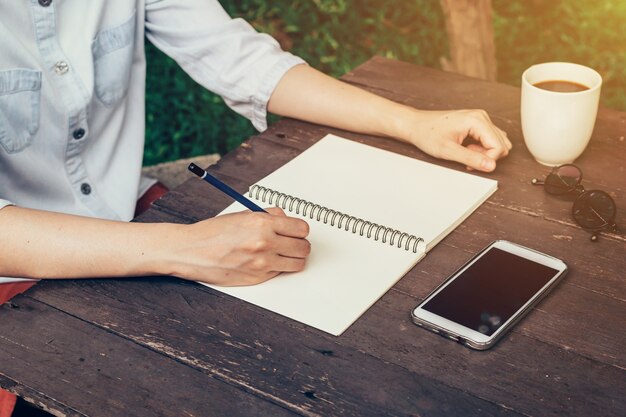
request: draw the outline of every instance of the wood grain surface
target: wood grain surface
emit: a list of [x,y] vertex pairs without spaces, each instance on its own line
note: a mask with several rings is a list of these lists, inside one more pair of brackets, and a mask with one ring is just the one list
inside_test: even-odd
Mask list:
[[[180,415],[185,416],[239,415],[370,416],[528,415],[619,416],[626,407],[626,237],[619,233],[604,233],[596,244],[571,220],[571,202],[551,197],[529,182],[534,177],[544,177],[550,170],[536,163],[523,145],[519,114],[520,92],[517,88],[376,57],[344,76],[343,80],[392,99],[422,109],[484,108],[514,143],[514,149],[493,174],[478,174],[499,180],[499,191],[437,246],[339,338],[196,284],[174,278],[150,277],[121,280],[68,280],[43,282],[0,308],[0,385],[57,415],[88,416]],[[460,265],[494,239],[511,240],[563,259],[571,269],[564,281],[494,348],[480,353],[412,325],[408,312]],[[410,146],[387,139],[354,134],[284,118],[221,159],[210,171],[241,192],[329,133],[463,171],[462,165],[435,159]],[[601,108],[592,140],[577,164],[583,169],[585,189],[604,189],[616,200],[619,224],[626,228],[626,113]],[[229,199],[200,180],[191,177],[135,221],[192,223],[214,216],[230,203]]]

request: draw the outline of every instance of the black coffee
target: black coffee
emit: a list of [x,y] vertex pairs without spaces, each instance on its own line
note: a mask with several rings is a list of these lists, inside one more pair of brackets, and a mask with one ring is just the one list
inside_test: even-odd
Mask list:
[[557,92],[578,92],[587,90],[590,88],[585,85],[569,81],[561,80],[552,80],[548,81],[545,81],[534,84],[534,86],[545,90]]

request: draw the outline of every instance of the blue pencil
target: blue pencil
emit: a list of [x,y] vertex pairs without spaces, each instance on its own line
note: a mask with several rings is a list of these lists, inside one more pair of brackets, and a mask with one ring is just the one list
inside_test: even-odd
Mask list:
[[188,166],[188,170],[226,194],[228,195],[252,211],[259,212],[267,212],[263,209],[232,188],[193,163]]

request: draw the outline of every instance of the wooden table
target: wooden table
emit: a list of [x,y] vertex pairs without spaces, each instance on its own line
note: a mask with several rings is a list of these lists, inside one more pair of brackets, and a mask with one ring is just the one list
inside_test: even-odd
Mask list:
[[[332,336],[199,285],[172,278],[148,278],[109,280],[71,280],[43,282],[0,308],[0,385],[59,416],[268,416],[501,415],[569,415],[592,416],[624,415],[626,408],[626,237],[605,233],[597,243],[589,242],[589,234],[575,225],[570,214],[571,203],[553,198],[528,182],[535,176],[544,176],[549,171],[535,162],[523,145],[519,113],[520,89],[375,57],[342,78],[346,81],[406,104],[425,109],[484,108],[513,141],[515,148],[490,177],[499,180],[499,191],[447,237],[340,337]],[[491,351],[477,352],[412,325],[408,312],[448,275],[483,246],[495,239],[509,239],[564,259],[572,269],[564,281]],[[284,119],[224,157],[211,171],[243,192],[251,184],[285,163],[329,132],[463,171],[463,166],[430,158],[415,148],[386,139],[358,135]],[[584,187],[606,189],[619,205],[618,223],[626,227],[626,113],[601,108],[592,141],[577,163],[584,170]],[[194,177],[170,193],[136,221],[191,223],[217,214],[230,200]]]

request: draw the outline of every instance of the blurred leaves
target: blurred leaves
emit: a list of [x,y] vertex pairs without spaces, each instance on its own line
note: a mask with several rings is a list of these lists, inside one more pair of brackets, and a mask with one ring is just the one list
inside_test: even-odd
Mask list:
[[626,45],[625,38],[626,0],[535,0],[523,1],[493,0],[495,37],[498,59],[498,81],[519,86],[523,70],[532,64],[551,61],[567,61],[589,66],[595,69],[603,76],[602,97],[602,105],[626,111]]
[[[313,66],[333,76],[339,76],[359,65],[375,54],[423,65],[439,68],[439,57],[447,55],[447,41],[444,21],[438,0],[406,0],[402,1],[370,0],[304,0],[300,1],[268,0],[222,0],[222,4],[231,15],[244,18],[259,30],[275,37],[283,48],[300,56]],[[523,70],[534,63],[560,60],[580,63],[597,69],[604,77],[602,99],[605,106],[626,110],[626,53],[623,27],[626,20],[626,0],[492,0],[497,53],[499,82],[518,85]],[[226,107],[220,98],[199,86],[178,68],[177,64],[150,45],[145,45],[148,62],[146,116],[147,129],[144,161],[145,165],[208,153],[226,153],[255,132],[249,122]]]

